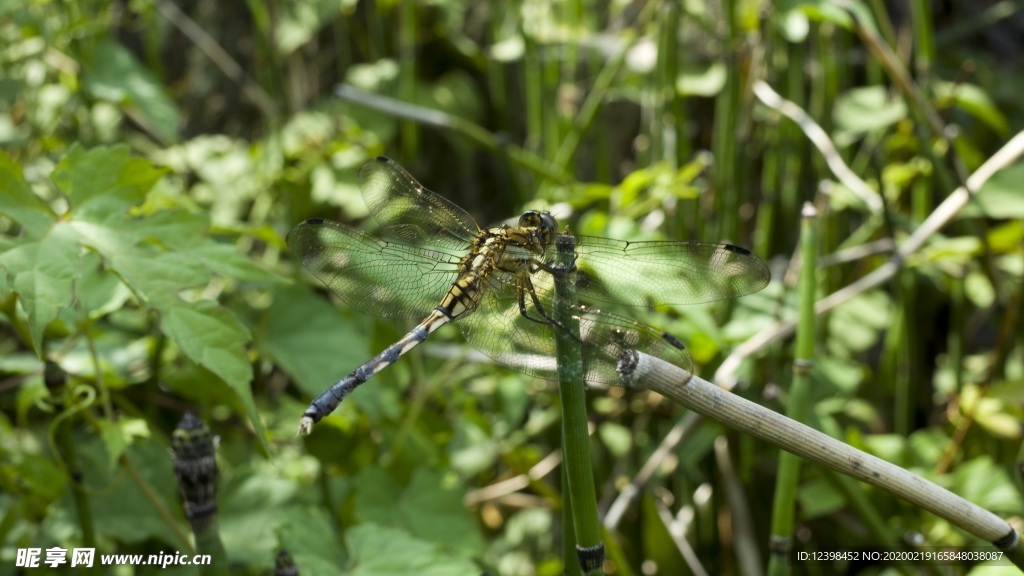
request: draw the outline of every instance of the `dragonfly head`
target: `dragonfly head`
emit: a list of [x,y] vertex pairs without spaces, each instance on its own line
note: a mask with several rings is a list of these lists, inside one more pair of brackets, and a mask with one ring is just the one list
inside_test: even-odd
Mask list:
[[545,246],[550,244],[556,234],[557,223],[553,216],[549,213],[530,210],[523,213],[519,220],[519,226],[529,228],[535,229],[540,238],[540,242]]

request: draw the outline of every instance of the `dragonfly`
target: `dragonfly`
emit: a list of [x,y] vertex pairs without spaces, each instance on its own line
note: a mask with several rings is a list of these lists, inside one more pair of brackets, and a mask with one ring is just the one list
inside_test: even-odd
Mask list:
[[[373,316],[422,320],[408,333],[325,390],[313,400],[300,419],[299,434],[307,433],[358,387],[424,341],[442,325],[455,321],[470,344],[503,365],[528,375],[551,380],[558,380],[554,330],[565,330],[580,344],[585,382],[595,384],[620,385],[616,364],[625,350],[639,350],[668,361],[692,374],[692,359],[681,342],[666,332],[597,307],[602,304],[645,306],[706,303],[751,294],[767,285],[771,275],[765,262],[745,248],[723,243],[688,241],[626,241],[572,234],[570,265],[559,259],[558,223],[550,213],[528,210],[515,223],[482,229],[463,208],[424,187],[394,161],[382,156],[363,164],[359,173],[360,191],[385,240],[337,222],[315,217],[301,222],[287,235],[287,245],[307,269],[350,307]],[[568,278],[573,282],[578,302],[567,302],[555,295],[556,281]]]

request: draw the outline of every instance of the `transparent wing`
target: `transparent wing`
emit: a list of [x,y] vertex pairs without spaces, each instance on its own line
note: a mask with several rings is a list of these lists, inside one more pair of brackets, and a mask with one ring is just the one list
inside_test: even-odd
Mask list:
[[770,272],[765,262],[746,249],[728,244],[696,242],[676,242],[660,241],[630,242],[590,236],[575,236],[577,257],[576,289],[579,299],[639,306],[653,306],[663,304],[697,304],[738,297],[755,292],[766,286],[770,279]]
[[414,245],[464,250],[471,244],[480,229],[468,213],[457,205],[425,188],[394,161],[382,156],[363,165],[359,174],[361,191],[370,212],[390,237]]
[[321,219],[310,219],[299,224],[288,234],[287,241],[290,250],[300,257],[304,267],[331,289],[336,295],[350,306],[364,313],[382,317],[401,318],[409,317],[422,318],[436,307],[457,277],[458,256],[446,252],[382,241],[340,223]]
[[[557,380],[554,331],[562,328],[528,319],[521,314],[514,279],[498,279],[493,283],[475,312],[460,319],[458,323],[469,343],[499,363],[523,373],[544,379]],[[609,385],[622,385],[615,367],[623,352],[628,349],[635,349],[660,358],[692,373],[693,364],[690,356],[678,341],[654,328],[608,312],[584,305],[572,305],[569,310],[580,335],[585,380],[589,383]],[[553,318],[556,312],[548,289],[537,294],[544,307]],[[540,316],[528,298],[527,310],[534,317]]]

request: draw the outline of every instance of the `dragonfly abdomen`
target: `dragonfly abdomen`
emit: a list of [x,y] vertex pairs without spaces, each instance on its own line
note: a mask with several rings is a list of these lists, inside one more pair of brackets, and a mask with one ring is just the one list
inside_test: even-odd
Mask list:
[[453,317],[440,306],[425,319],[400,339],[335,383],[312,401],[300,420],[299,433],[309,433],[313,425],[335,410],[340,403],[359,386],[396,361],[412,349],[427,339],[429,335],[445,324],[451,321]]

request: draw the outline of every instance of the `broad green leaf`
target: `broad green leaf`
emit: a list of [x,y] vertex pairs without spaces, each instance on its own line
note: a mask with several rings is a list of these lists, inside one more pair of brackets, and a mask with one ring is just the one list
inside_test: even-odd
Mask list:
[[16,164],[4,151],[0,149],[0,213],[8,216],[23,226],[25,237],[36,238],[43,235],[56,218],[48,205],[32,191],[24,179],[20,165]]
[[93,59],[86,68],[85,86],[96,97],[119,105],[134,119],[167,143],[178,141],[178,130],[181,120],[177,106],[167,93],[163,84],[157,80],[147,68],[141,65],[127,49],[113,41],[101,40],[96,47]]
[[20,456],[16,462],[4,462],[4,475],[16,477],[20,485],[24,487],[24,492],[20,494],[26,507],[38,514],[46,514],[52,508],[52,504],[67,492],[68,476],[51,457],[32,454],[25,454]]
[[463,494],[455,490],[447,490],[441,487],[441,477],[439,473],[420,468],[415,471],[409,486],[401,489],[383,468],[366,468],[357,481],[356,517],[362,522],[374,523],[401,528],[416,537],[426,541],[444,545],[451,550],[467,556],[475,555],[482,550],[482,539],[471,516],[462,503]]
[[840,345],[851,351],[862,351],[873,345],[877,340],[881,331],[888,327],[891,313],[891,302],[883,292],[876,290],[857,296],[835,310],[829,319],[828,324],[831,337],[828,343],[832,346]]
[[216,242],[208,239],[201,244],[184,252],[186,256],[194,258],[196,262],[223,276],[239,280],[255,282],[285,282],[282,277],[267,270],[258,265],[238,250],[234,245]]
[[631,430],[627,427],[615,422],[603,422],[598,427],[598,435],[602,443],[613,456],[618,457],[624,456],[632,447],[633,436]]
[[[798,12],[810,19],[834,24],[848,30],[853,30],[853,21],[849,13],[832,0],[790,0],[779,3],[775,11],[791,19],[792,15],[788,12]],[[795,42],[804,40],[806,34],[787,36],[788,41]],[[785,25],[792,26],[791,22],[785,19]]]
[[336,19],[340,13],[349,13],[354,10],[356,0],[310,0],[312,1],[286,3],[275,10],[275,22],[272,28],[277,51],[282,56],[290,54],[306,43],[324,27]]
[[82,311],[91,318],[96,319],[121,309],[126,301],[131,298],[131,293],[122,281],[108,269],[104,267],[100,256],[96,253],[91,251],[84,254],[80,265],[82,272],[75,286],[75,295],[81,306]]
[[100,436],[106,449],[108,460],[108,465],[112,471],[117,464],[118,460],[135,438],[150,438],[150,433],[147,421],[137,418],[123,418],[117,421],[105,420],[99,420]]
[[264,554],[271,554],[277,539],[274,533],[281,526],[309,512],[307,508],[295,503],[299,486],[269,470],[261,470],[258,466],[255,470],[240,470],[221,486],[220,519],[220,528],[225,547],[233,561],[241,561],[247,556],[252,557]]
[[996,172],[973,196],[967,206],[959,213],[959,217],[982,217],[1004,219],[1019,219],[1024,218],[1024,196],[1021,192],[1021,183],[1024,179],[1024,163],[1018,163],[1010,167]]
[[887,89],[883,86],[869,86],[849,90],[838,98],[833,109],[833,119],[839,129],[851,135],[857,135],[885,128],[907,117],[907,109],[905,103],[899,98],[891,98]]
[[800,507],[801,517],[808,519],[820,518],[841,511],[847,501],[844,495],[831,483],[823,479],[818,479],[806,484],[802,485],[797,493],[797,497]]
[[777,27],[782,33],[786,40],[792,43],[799,43],[805,41],[810,28],[809,21],[807,13],[801,10],[789,10],[778,13],[775,20]]
[[297,285],[278,290],[274,295],[273,303],[267,313],[265,334],[261,340],[262,348],[271,360],[288,373],[302,390],[311,396],[319,395],[332,381],[347,373],[370,357],[367,342],[350,328],[351,320],[314,293],[306,286]]
[[435,544],[416,538],[401,530],[368,523],[348,530],[345,537],[352,559],[353,569],[347,573],[353,576],[395,576],[414,573],[418,576],[462,576],[479,574],[480,570],[474,563],[462,558],[453,558],[441,552]]
[[186,288],[202,286],[210,280],[212,274],[204,266],[186,254],[175,252],[158,252],[154,250],[135,250],[124,244],[123,250],[112,254],[106,253],[102,254],[108,258],[111,267],[143,298],[151,305],[164,306],[174,306],[179,299],[177,294]]
[[448,447],[450,455],[450,466],[463,477],[472,477],[491,466],[493,466],[500,450],[497,440],[470,418],[458,418],[454,437]]
[[1010,477],[1002,466],[996,465],[988,456],[976,456],[957,468],[953,473],[954,483],[951,488],[953,492],[982,507],[997,513],[1020,514],[1024,511],[1024,501]]
[[28,315],[33,346],[37,354],[42,354],[41,342],[45,327],[56,318],[62,307],[71,305],[73,294],[73,283],[80,271],[80,249],[75,232],[63,221],[49,228],[48,233],[37,239],[25,242],[0,255],[0,265],[12,279],[12,285]]
[[132,157],[128,146],[102,147],[87,151],[76,144],[60,162],[52,176],[52,180],[68,199],[74,216],[83,217],[94,214],[108,216],[111,212],[121,213],[127,208],[141,203],[147,193],[162,175],[163,171],[153,167],[150,162],[142,158]]
[[[149,438],[145,438],[127,447],[124,456],[132,465],[135,477],[131,477],[122,469],[110,470],[107,465],[108,457],[99,438],[79,446],[79,461],[89,495],[96,528],[103,537],[127,544],[137,543],[155,539],[167,546],[183,549],[185,544],[176,538],[178,533],[187,533],[167,446]],[[154,509],[153,496],[167,509],[180,528],[176,533]],[[146,494],[139,486],[139,482],[145,486]],[[69,495],[67,507],[71,507]]]
[[245,344],[251,339],[248,329],[239,323],[231,312],[208,301],[202,301],[192,304],[180,303],[163,309],[160,324],[164,333],[175,342],[191,360],[209,370],[228,383],[236,393],[257,431],[261,441],[265,442],[265,433],[253,399],[250,384],[252,377],[252,367],[246,355]]
[[343,574],[342,551],[330,519],[321,507],[306,509],[296,507],[288,507],[276,514],[283,522],[279,532],[279,549],[287,550],[294,559],[296,566],[300,567],[300,574]]
[[1009,130],[1008,123],[1006,118],[986,92],[976,85],[960,82],[955,83],[949,82],[938,82],[935,87],[937,97],[961,108],[987,125],[1001,137],[1007,137]]

